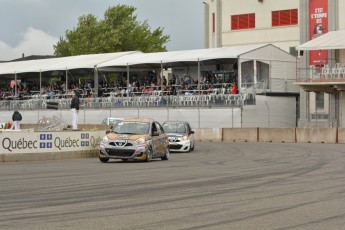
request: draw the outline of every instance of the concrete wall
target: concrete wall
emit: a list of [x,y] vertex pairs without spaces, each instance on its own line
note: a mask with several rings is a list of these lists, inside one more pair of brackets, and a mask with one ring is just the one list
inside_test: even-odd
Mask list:
[[195,129],[195,136],[197,141],[220,141],[243,142],[276,142],[299,143],[328,143],[333,144],[337,143],[344,144],[345,142],[345,129],[329,128],[258,128],[234,128],[212,129]]
[[207,129],[197,129],[195,132],[194,137],[196,141],[222,141],[222,129],[218,128],[212,128],[214,129],[209,128]]
[[97,149],[93,149],[95,150],[88,150],[69,152],[57,152],[41,153],[35,152],[37,153],[28,153],[6,154],[0,154],[0,163],[3,162],[18,162],[35,161],[54,160],[71,159],[82,158],[86,158],[97,157],[98,155],[99,150]]
[[338,128],[338,134],[337,132],[338,139],[338,143],[343,144],[345,143],[345,129],[343,128]]
[[228,128],[224,128],[223,131],[223,135],[222,139],[223,141],[242,142],[257,142],[257,136],[258,128],[234,128],[230,129]]
[[[68,159],[76,158],[97,157],[99,149],[99,141],[105,134],[105,130],[81,131],[74,132],[72,131],[48,132],[35,132],[33,128],[20,131],[4,131],[0,132],[0,162],[34,161]],[[345,144],[345,129],[329,128],[264,128],[254,127],[252,128],[216,128],[194,129],[195,133],[194,136],[196,141],[207,141],[218,142],[222,141],[237,142],[278,142],[301,143],[314,143]]]
[[337,129],[335,128],[296,128],[296,142],[305,143],[337,143]]
[[295,132],[295,128],[260,128],[259,131],[258,138],[259,142],[287,142],[291,143],[296,142],[296,140],[295,136],[296,136]]
[[250,106],[244,106],[242,112],[242,128],[252,127],[273,128],[286,128],[290,127],[292,128],[296,127],[296,97],[272,97],[261,95],[256,95],[256,105]]

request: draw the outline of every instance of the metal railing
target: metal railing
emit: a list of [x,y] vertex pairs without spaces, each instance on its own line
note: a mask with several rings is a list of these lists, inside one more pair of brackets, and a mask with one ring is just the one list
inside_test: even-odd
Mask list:
[[[158,95],[146,95],[127,97],[115,97],[111,96],[107,97],[83,98],[80,98],[80,106],[85,109],[106,108],[125,108],[148,107],[215,107],[213,106],[222,107],[238,107],[247,104],[255,104],[255,94],[247,93],[242,93],[240,94],[211,94],[189,95],[168,95],[164,96]],[[0,101],[0,110],[29,110],[46,109],[49,102],[53,102],[58,103],[58,109],[70,109],[71,98],[51,99],[34,98],[36,99],[20,100],[12,100]]]
[[329,66],[331,65],[317,66],[310,66],[310,68],[300,68],[298,71],[298,75],[297,82],[341,82],[345,81],[345,64],[337,63],[335,65]]

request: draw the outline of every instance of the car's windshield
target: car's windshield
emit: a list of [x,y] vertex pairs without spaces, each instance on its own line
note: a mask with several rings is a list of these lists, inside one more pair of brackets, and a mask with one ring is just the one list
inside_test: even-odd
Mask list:
[[128,122],[120,121],[112,130],[112,132],[122,134],[148,134],[149,132],[149,130],[150,124],[146,122]]
[[118,123],[122,121],[119,119],[111,119],[110,117],[109,121],[109,125],[114,125],[114,126]]
[[163,123],[163,128],[166,133],[187,133],[187,129],[186,124],[180,123],[165,123],[164,125]]

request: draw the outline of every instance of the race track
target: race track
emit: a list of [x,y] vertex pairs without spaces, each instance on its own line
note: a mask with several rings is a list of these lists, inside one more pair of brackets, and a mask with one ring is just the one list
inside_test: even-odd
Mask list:
[[17,163],[0,163],[0,230],[71,229],[124,229],[128,230],[169,229],[265,229],[304,229],[345,229],[345,145],[337,144],[236,143],[197,142],[195,151],[188,153],[172,153],[168,161],[154,160],[148,163],[113,161],[106,164],[102,163],[96,158]]

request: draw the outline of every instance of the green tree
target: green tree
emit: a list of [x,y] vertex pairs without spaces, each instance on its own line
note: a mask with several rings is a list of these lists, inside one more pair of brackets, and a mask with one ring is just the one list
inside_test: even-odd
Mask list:
[[65,40],[62,36],[54,48],[55,56],[68,56],[86,54],[106,53],[113,52],[132,51],[136,50],[144,52],[155,52],[166,51],[165,45],[170,39],[170,35],[163,35],[163,28],[159,27],[152,31],[146,20],[143,22],[139,22],[136,15],[134,15],[136,8],[132,6],[122,5],[116,5],[118,6],[109,7],[104,14],[104,20],[98,20],[94,15],[89,14],[79,17],[78,26],[72,30],[67,30]]

